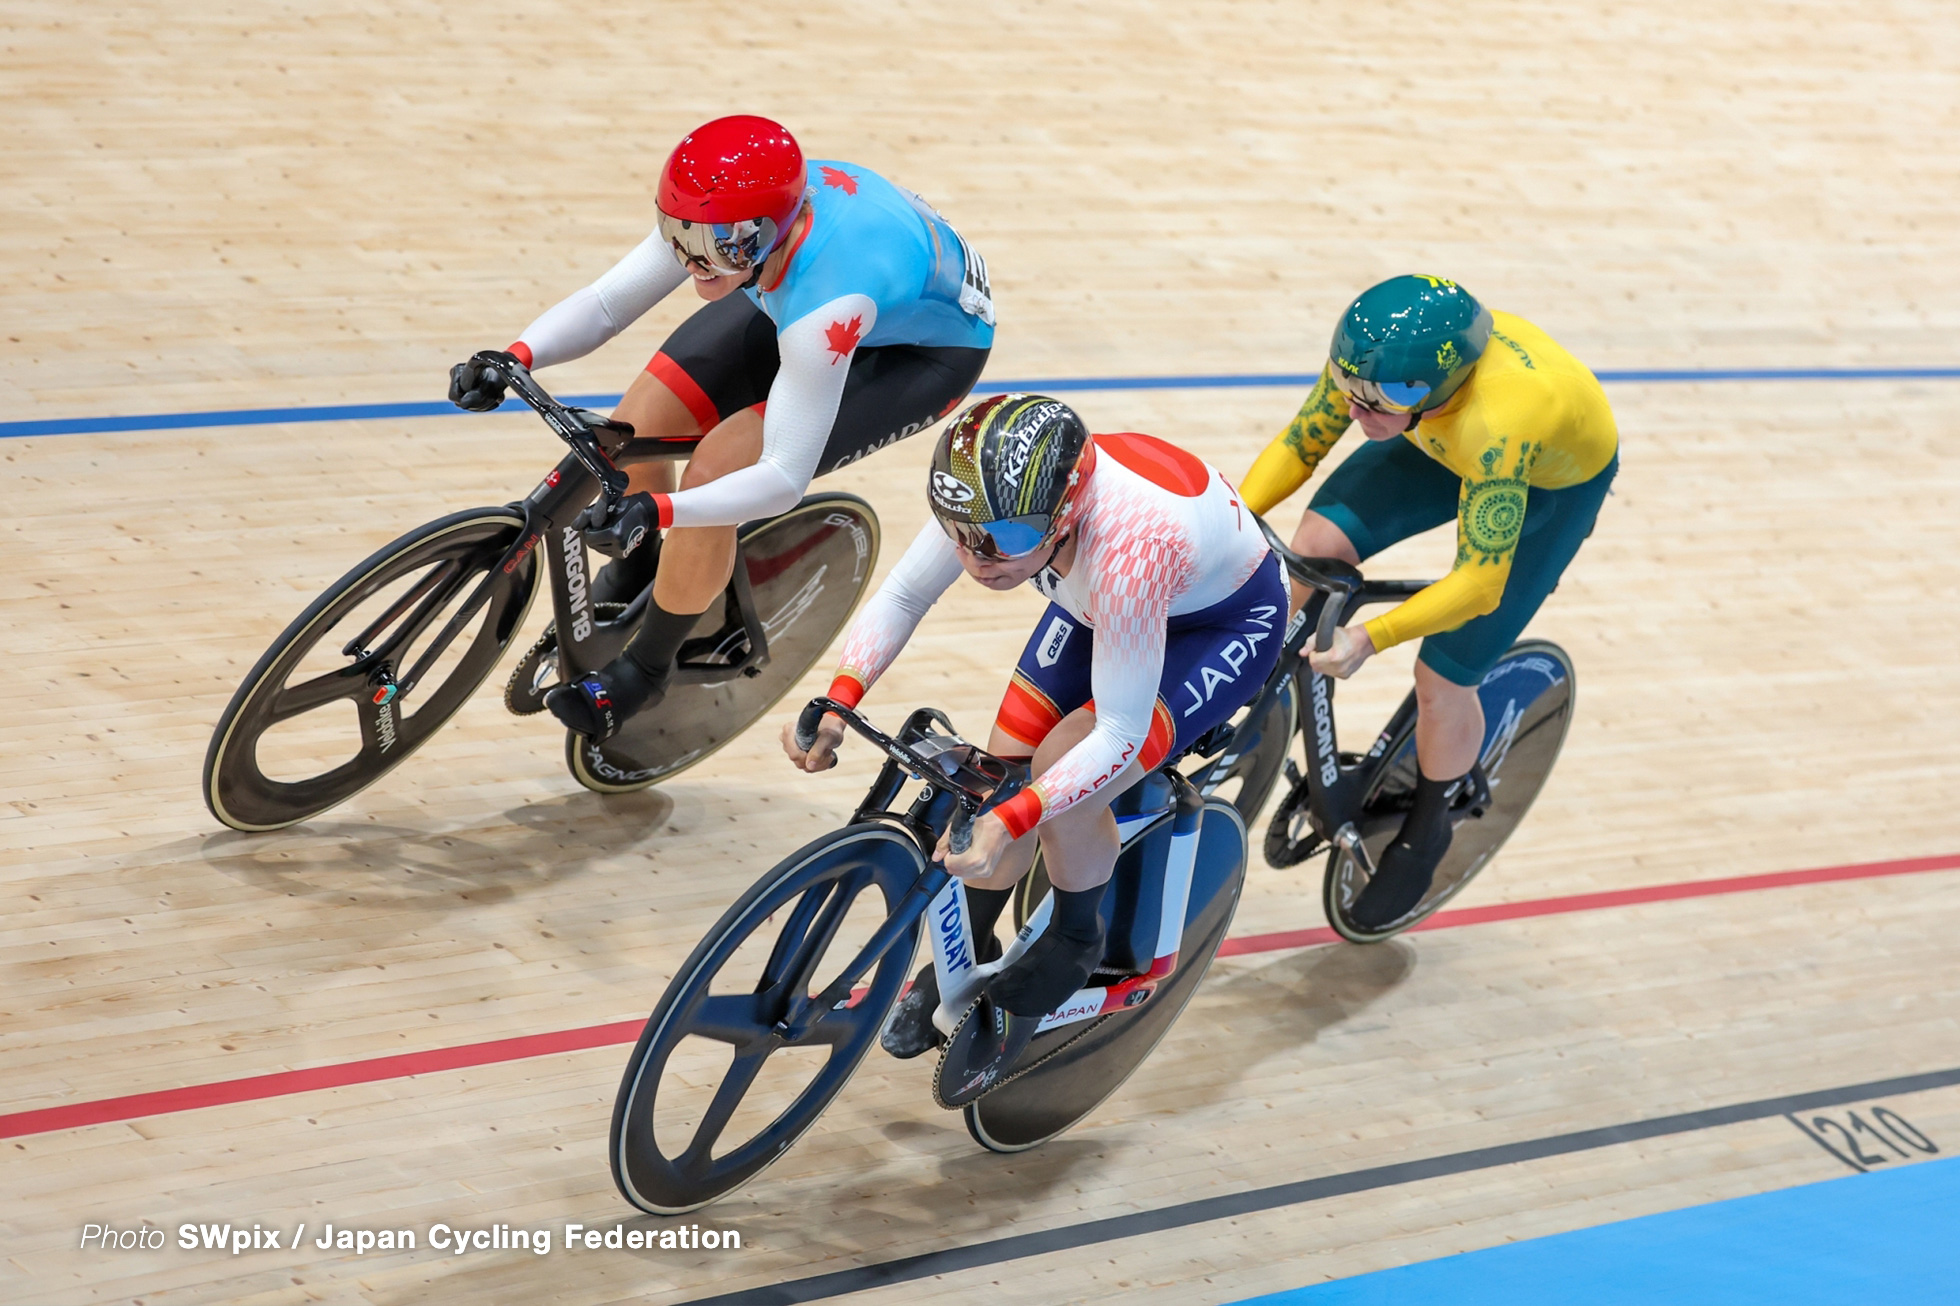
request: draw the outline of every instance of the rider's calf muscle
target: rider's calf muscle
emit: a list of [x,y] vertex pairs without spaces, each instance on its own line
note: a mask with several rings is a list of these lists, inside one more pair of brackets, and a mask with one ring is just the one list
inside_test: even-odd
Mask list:
[[1467,773],[1477,762],[1484,736],[1485,720],[1477,687],[1460,686],[1446,679],[1425,664],[1418,662],[1415,671],[1418,708],[1416,735],[1418,761],[1422,774],[1431,780],[1453,780]]
[[[735,554],[735,528],[731,526],[672,528],[666,536],[654,591],[655,601],[669,613],[703,612],[720,596],[732,573]],[[693,488],[757,463],[762,451],[762,418],[748,409],[718,424],[700,443],[680,479],[681,489]]]

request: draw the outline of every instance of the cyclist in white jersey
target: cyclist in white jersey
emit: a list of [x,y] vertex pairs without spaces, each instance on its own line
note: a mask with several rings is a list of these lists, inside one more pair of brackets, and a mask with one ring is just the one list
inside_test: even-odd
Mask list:
[[[1032,784],[974,822],[972,848],[954,855],[943,841],[936,855],[966,883],[980,962],[1000,955],[993,929],[1016,881],[1029,869],[1038,845],[1056,896],[1051,926],[1020,959],[997,975],[989,990],[1006,1015],[1009,1043],[1029,1038],[1041,1017],[1083,984],[1102,957],[1101,901],[1120,846],[1109,801],[1178,748],[1230,716],[1263,685],[1282,641],[1287,599],[1278,564],[1234,489],[1216,469],[1167,442],[1139,434],[1090,435],[1078,416],[1058,400],[1010,394],[975,404],[944,431],[935,450],[928,495],[934,516],[851,626],[829,696],[853,707],[897,655],[932,604],[963,572],[995,591],[1030,582],[1051,601],[1025,646],[986,746],[999,757],[1031,760]],[[933,968],[927,964],[895,1011],[883,1041],[895,1056],[916,1056],[938,1040],[929,1018],[939,1000]],[[806,754],[785,728],[784,750],[805,771],[833,766],[844,726],[832,715]]]

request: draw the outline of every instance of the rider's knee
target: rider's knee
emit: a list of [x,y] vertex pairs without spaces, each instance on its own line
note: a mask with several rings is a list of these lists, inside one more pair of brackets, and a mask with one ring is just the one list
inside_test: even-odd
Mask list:
[[1304,513],[1292,542],[1293,551],[1309,557],[1332,557],[1354,564],[1359,562],[1358,552],[1344,531],[1330,519],[1308,508]]
[[724,421],[705,436],[692,455],[681,477],[681,489],[694,488],[756,463],[760,457],[762,446],[762,419],[754,410],[747,410]]
[[1415,665],[1415,685],[1419,711],[1432,711],[1478,701],[1478,689],[1474,686],[1464,686],[1448,679],[1418,659]]
[[698,451],[687,464],[680,478],[680,488],[685,489],[695,488],[724,476],[735,468],[724,465],[724,461]]
[[1093,711],[1085,707],[1071,712],[1053,727],[1037,747],[1033,755],[1032,774],[1038,778],[1094,729],[1096,717]]
[[613,411],[613,417],[634,427],[636,435],[646,438],[680,438],[698,433],[700,429],[692,413],[681,399],[663,382],[649,372],[642,372],[634,381]]

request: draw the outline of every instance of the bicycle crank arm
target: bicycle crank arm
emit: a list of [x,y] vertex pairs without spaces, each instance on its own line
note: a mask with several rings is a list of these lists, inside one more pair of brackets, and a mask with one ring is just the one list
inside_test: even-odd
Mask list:
[[1358,829],[1351,822],[1342,826],[1334,835],[1333,843],[1355,863],[1371,881],[1376,874],[1376,867]]

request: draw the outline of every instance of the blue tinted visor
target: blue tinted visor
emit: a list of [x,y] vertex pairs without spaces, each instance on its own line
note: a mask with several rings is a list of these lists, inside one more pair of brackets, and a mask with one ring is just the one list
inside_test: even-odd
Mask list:
[[980,523],[951,520],[935,515],[942,527],[953,540],[977,556],[992,559],[1008,559],[1024,556],[1035,551],[1047,540],[1052,521],[1050,514],[1034,514]]
[[1420,382],[1371,381],[1348,375],[1337,366],[1331,370],[1336,386],[1352,401],[1374,410],[1393,413],[1408,413],[1416,411],[1427,399],[1431,392],[1430,387]]

